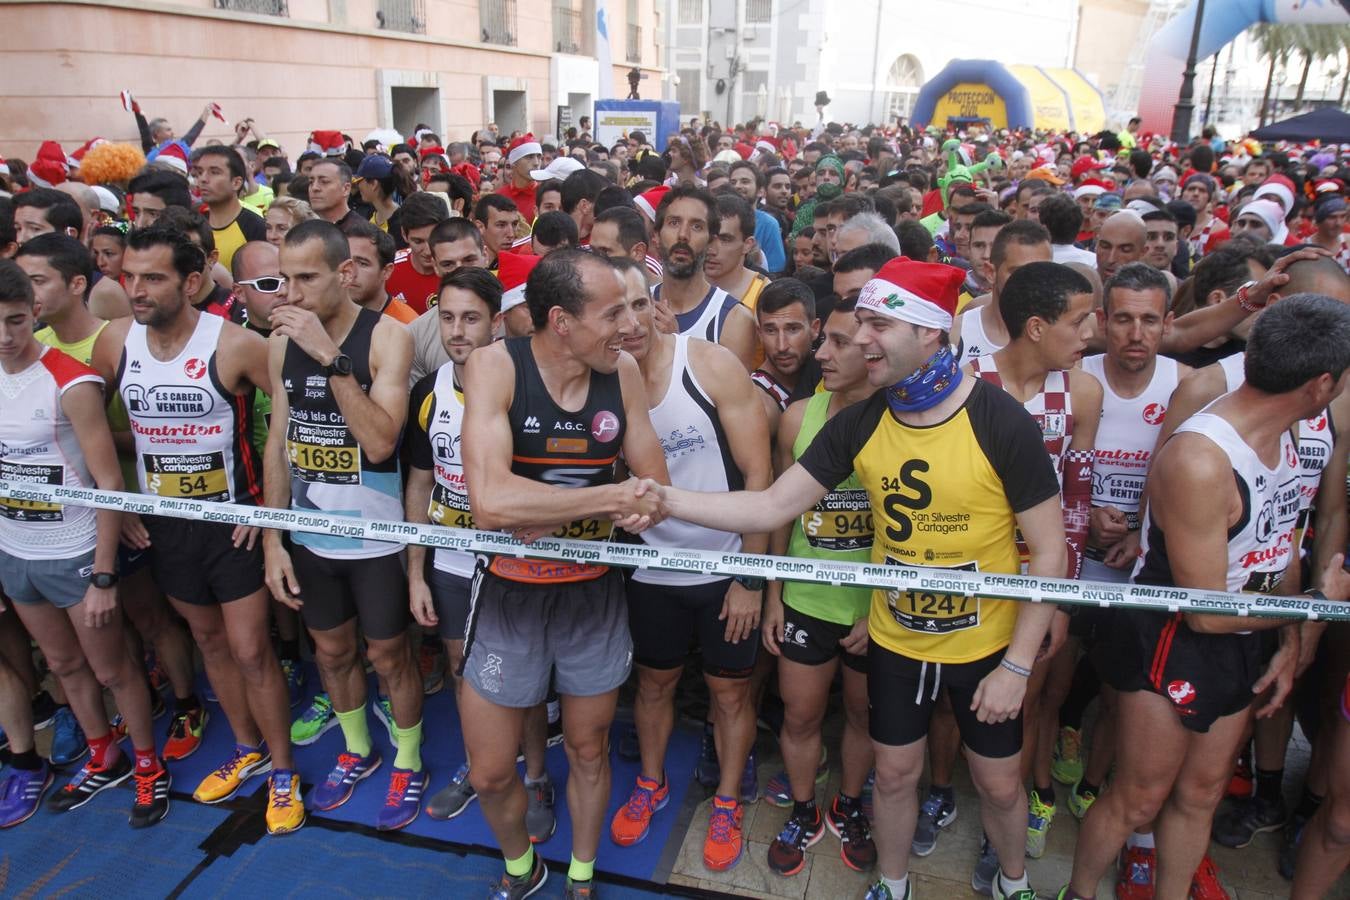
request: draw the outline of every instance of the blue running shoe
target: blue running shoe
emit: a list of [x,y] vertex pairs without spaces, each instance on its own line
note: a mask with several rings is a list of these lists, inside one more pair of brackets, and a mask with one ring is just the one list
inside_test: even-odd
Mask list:
[[53,782],[54,776],[49,766],[43,763],[38,770],[29,771],[11,768],[0,782],[0,829],[15,826],[29,819],[40,805],[43,796]]
[[303,699],[304,688],[306,684],[306,676],[302,665],[299,661],[282,659],[280,663],[287,686],[290,708],[295,708]]
[[80,760],[90,752],[86,737],[70,708],[64,705],[57,710],[54,717],[53,734],[50,755],[51,764],[58,767],[68,766]]
[[378,814],[376,826],[378,830],[385,831],[399,830],[413,822],[420,812],[422,796],[428,781],[426,770],[416,772],[396,767],[392,770],[385,803]]
[[379,768],[382,762],[378,749],[372,748],[368,756],[360,757],[346,751],[339,754],[336,764],[325,781],[314,788],[310,796],[311,808],[321,811],[328,811],[341,805],[349,799],[357,783],[366,778]]

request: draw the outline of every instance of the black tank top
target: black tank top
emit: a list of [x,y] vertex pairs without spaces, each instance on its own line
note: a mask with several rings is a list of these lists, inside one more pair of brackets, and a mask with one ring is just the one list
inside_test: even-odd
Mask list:
[[[610,484],[627,426],[618,372],[603,374],[592,370],[586,401],[578,412],[567,411],[556,405],[539,372],[528,335],[504,341],[515,368],[514,396],[508,412],[513,438],[511,471],[517,475],[563,488],[580,488]],[[595,579],[608,570],[603,565],[497,557],[491,562],[491,571],[501,577],[524,582],[557,583]],[[554,532],[554,537],[584,540],[608,540],[613,524],[606,518],[578,518]]]

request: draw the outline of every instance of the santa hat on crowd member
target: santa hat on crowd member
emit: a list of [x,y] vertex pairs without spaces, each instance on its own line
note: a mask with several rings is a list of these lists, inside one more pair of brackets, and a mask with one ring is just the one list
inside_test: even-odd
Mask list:
[[1073,191],[1073,197],[1076,199],[1081,199],[1085,197],[1096,197],[1102,194],[1107,190],[1106,186],[1098,182],[1090,184],[1085,182]]
[[904,257],[898,257],[886,263],[863,287],[857,300],[856,307],[923,327],[950,331],[956,312],[960,290],[967,275],[966,270],[944,264],[915,261]]
[[525,302],[525,286],[530,273],[542,257],[529,254],[500,251],[498,255],[498,276],[503,288],[500,312],[504,313]]
[[74,166],[78,167],[83,161],[85,156],[91,148],[107,142],[105,138],[95,137],[85,143],[71,154],[69,158]]
[[1316,180],[1313,184],[1314,194],[1319,197],[1328,194],[1332,194],[1339,193],[1345,190],[1345,185],[1340,179],[1334,178]]
[[749,160],[755,149],[751,144],[741,141],[735,144],[733,148],[742,160]]
[[28,177],[34,186],[51,188],[66,181],[70,166],[68,158],[58,142],[49,140],[42,143],[34,160],[28,167]]
[[114,216],[120,215],[123,205],[117,193],[109,188],[102,185],[95,185],[91,188],[99,200],[99,209]]
[[537,141],[532,133],[527,133],[512,140],[508,147],[507,159],[509,164],[513,165],[526,156],[535,155],[542,155],[542,145]]
[[307,150],[325,156],[338,156],[345,153],[346,140],[340,131],[329,131],[315,131],[310,134]]
[[453,174],[457,174],[469,181],[475,193],[479,190],[482,174],[478,167],[472,163],[466,161],[451,167],[450,170]]
[[1257,199],[1272,195],[1279,198],[1282,203],[1285,213],[1292,212],[1295,198],[1295,191],[1293,183],[1288,177],[1278,174],[1273,174],[1263,181],[1256,191],[1254,197]]
[[1288,235],[1288,228],[1285,222],[1285,212],[1276,201],[1268,199],[1256,199],[1242,206],[1238,212],[1238,217],[1250,214],[1260,218],[1267,226],[1271,233],[1270,244],[1283,244]]
[[668,186],[662,185],[648,190],[634,198],[634,203],[639,210],[654,222],[656,218],[656,210],[664,198],[672,188]]
[[1071,178],[1076,182],[1090,172],[1100,170],[1108,167],[1110,163],[1106,161],[1100,161],[1088,156],[1080,156],[1072,163],[1071,170]]
[[154,157],[154,161],[163,161],[185,176],[188,174],[188,154],[181,142],[175,141],[163,146]]

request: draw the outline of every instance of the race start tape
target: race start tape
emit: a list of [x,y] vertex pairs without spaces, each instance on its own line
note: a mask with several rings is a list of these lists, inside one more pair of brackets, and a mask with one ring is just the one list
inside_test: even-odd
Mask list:
[[43,483],[0,479],[0,496],[23,502],[57,503],[134,513],[329,535],[344,538],[419,544],[427,547],[540,559],[729,576],[759,576],[767,579],[959,595],[1078,606],[1313,620],[1350,621],[1350,604],[1305,598],[1231,593],[1171,587],[1092,582],[903,565],[880,565],[749,554],[738,554],[619,543],[543,538],[527,545],[504,533],[319,513],[77,488]]

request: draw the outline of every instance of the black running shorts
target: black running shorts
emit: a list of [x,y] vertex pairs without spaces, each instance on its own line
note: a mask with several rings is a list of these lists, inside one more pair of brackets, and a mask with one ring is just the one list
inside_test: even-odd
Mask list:
[[695,643],[700,647],[704,674],[724,678],[748,678],[754,667],[760,642],[759,628],[735,644],[725,640],[727,622],[719,618],[731,580],[724,579],[706,584],[683,586],[644,583],[630,580],[627,585],[628,617],[633,639],[635,663],[653,669],[668,670],[682,667]]
[[314,631],[328,631],[357,618],[363,634],[369,639],[386,640],[398,637],[407,629],[410,619],[406,574],[403,567],[401,551],[373,558],[333,559],[320,556],[303,546],[296,545],[291,548],[292,565],[301,588],[301,615],[307,627]]
[[250,596],[265,586],[261,534],[252,548],[233,546],[233,535],[237,526],[233,524],[151,516],[144,516],[142,520],[149,534],[153,551],[149,555],[153,574],[160,589],[173,600],[195,605],[225,603]]

